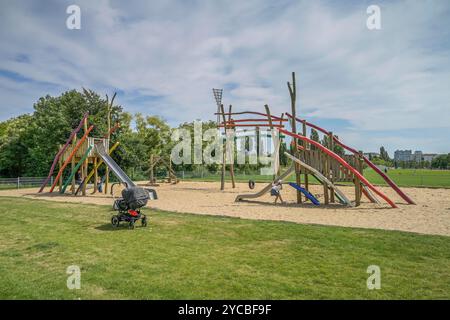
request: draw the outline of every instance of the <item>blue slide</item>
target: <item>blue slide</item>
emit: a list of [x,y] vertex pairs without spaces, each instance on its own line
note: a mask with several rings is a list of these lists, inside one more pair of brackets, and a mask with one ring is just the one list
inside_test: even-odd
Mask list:
[[295,183],[289,182],[289,185],[294,188],[301,192],[315,205],[320,205],[320,202],[308,191]]

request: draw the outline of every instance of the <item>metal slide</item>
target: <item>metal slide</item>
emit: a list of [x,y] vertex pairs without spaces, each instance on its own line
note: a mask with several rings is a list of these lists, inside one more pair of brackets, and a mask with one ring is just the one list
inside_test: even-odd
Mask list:
[[95,145],[95,149],[98,154],[102,159],[105,164],[106,164],[115,175],[122,183],[126,184],[127,188],[136,186],[134,183],[118,165],[109,155],[106,151],[103,145],[104,144],[99,143]]
[[340,189],[339,189],[327,178],[316,169],[310,166],[297,158],[286,152],[284,152],[285,155],[293,161],[297,163],[301,166],[310,171],[311,174],[320,182],[327,185],[327,186],[333,190],[340,201],[349,206],[353,206],[351,202]]
[[[268,184],[268,185],[258,192],[254,194],[242,194],[237,196],[235,200],[236,202],[245,199],[252,199],[260,197],[267,193],[272,187],[272,182]],[[283,173],[274,180],[282,180],[288,178],[293,172],[294,174],[294,166],[291,166]]]
[[373,203],[381,204],[379,203],[381,203],[372,193],[363,183],[362,186],[362,191],[365,196]]

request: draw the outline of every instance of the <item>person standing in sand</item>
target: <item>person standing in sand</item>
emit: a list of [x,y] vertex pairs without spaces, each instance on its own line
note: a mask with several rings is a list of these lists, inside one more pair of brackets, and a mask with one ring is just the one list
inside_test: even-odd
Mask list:
[[282,180],[277,180],[272,183],[271,194],[271,196],[275,196],[275,200],[274,203],[277,203],[278,199],[280,199],[280,201],[283,205],[284,203],[284,202],[281,196],[280,190],[281,192],[282,188]]

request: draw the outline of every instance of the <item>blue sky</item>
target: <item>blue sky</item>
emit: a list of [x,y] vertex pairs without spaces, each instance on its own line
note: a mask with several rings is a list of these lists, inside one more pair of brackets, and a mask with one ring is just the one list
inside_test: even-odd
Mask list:
[[[119,91],[116,101],[124,106],[127,111],[162,116],[173,125],[186,121],[214,119],[215,106],[211,88],[224,88],[224,104],[233,104],[235,109],[260,111],[267,102],[275,114],[290,110],[289,97],[286,85],[292,71],[296,71],[298,83],[298,111],[300,115],[338,134],[343,141],[365,151],[376,151],[383,144],[391,154],[396,149],[419,149],[427,152],[450,153],[450,1],[283,1],[260,0],[232,1],[60,1],[14,1],[0,0],[0,94],[1,98],[0,120],[32,111],[32,105],[38,98],[47,94],[57,95],[66,90],[87,87],[104,94]],[[66,7],[75,3],[81,7],[81,30],[67,30],[66,25]],[[381,30],[371,31],[366,28],[367,8],[371,3],[381,7]]]

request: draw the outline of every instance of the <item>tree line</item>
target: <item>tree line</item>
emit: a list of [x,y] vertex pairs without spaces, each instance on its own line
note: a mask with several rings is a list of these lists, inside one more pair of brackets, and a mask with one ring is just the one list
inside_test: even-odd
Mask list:
[[[46,176],[53,160],[60,147],[66,141],[85,113],[89,113],[88,122],[95,127],[89,136],[104,137],[108,130],[107,126],[108,100],[92,90],[84,90],[80,92],[75,90],[68,91],[56,97],[50,96],[41,97],[33,106],[34,112],[0,122],[0,177],[33,176],[37,177]],[[123,106],[115,104],[110,108],[112,124],[119,123],[121,127],[111,135],[111,145],[119,141],[119,147],[114,151],[113,158],[133,179],[148,179],[151,154],[164,156],[168,158],[173,147],[177,142],[171,141],[171,136],[174,129],[165,120],[158,116],[145,116],[139,113],[133,115],[125,111]],[[212,164],[205,167],[195,164],[173,165],[175,171],[184,170],[188,171],[207,170],[214,173],[220,171],[220,164]],[[258,170],[260,165],[243,164],[234,167],[239,171]],[[193,134],[194,122],[185,122],[175,127],[187,129]],[[216,123],[212,121],[202,122],[202,131],[216,127]],[[287,149],[284,143],[281,148],[282,163],[286,164],[287,160],[283,153]],[[165,171],[165,167],[156,169],[161,171]],[[99,173],[104,173],[104,167]]]
[[[85,113],[89,113],[88,123],[95,126],[90,136],[103,137],[107,132],[107,126],[108,100],[92,90],[80,91],[72,90],[55,97],[49,96],[41,97],[33,106],[34,112],[0,122],[0,177],[38,176],[46,176],[53,159],[60,147],[67,139]],[[139,113],[133,115],[125,111],[123,106],[114,104],[110,110],[111,114],[112,124],[119,123],[121,127],[111,135],[111,145],[116,142],[120,143],[113,156],[119,165],[134,179],[147,179],[150,166],[149,161],[151,154],[169,157],[175,142],[170,139],[174,129],[165,120],[158,116],[145,116]],[[175,171],[183,170],[193,172],[197,170],[206,170],[212,173],[218,173],[220,169],[220,164],[213,164],[206,166],[195,164],[173,165]],[[437,168],[448,168],[450,161],[450,156],[444,155],[435,159],[431,165]],[[255,172],[262,166],[247,163],[240,165],[235,165],[236,172]],[[376,164],[394,165],[382,146],[379,159],[372,159]],[[326,146],[330,145],[328,139],[325,135],[321,140],[318,132],[312,128],[310,138]],[[282,142],[280,149],[280,165],[287,165],[288,161],[283,152],[293,147]],[[193,134],[194,122],[180,123],[176,128],[186,128]],[[216,123],[212,121],[202,122],[202,131],[216,127]],[[344,151],[339,145],[334,144],[334,152],[343,156]],[[164,172],[165,168],[157,168],[156,174]]]

